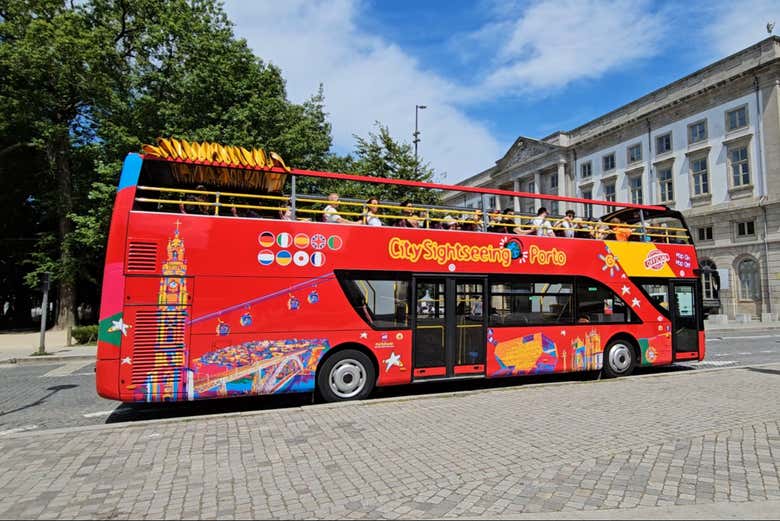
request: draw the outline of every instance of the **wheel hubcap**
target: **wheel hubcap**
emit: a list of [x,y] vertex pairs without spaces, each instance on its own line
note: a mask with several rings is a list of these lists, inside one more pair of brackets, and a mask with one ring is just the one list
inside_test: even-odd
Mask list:
[[623,344],[616,344],[611,348],[609,355],[609,363],[612,370],[617,373],[623,373],[629,369],[631,362],[631,354],[629,350],[630,348]]
[[361,363],[353,359],[346,359],[338,362],[333,368],[330,373],[329,381],[330,387],[334,394],[340,398],[344,399],[351,398],[357,395],[364,389],[366,381],[366,375],[365,370]]

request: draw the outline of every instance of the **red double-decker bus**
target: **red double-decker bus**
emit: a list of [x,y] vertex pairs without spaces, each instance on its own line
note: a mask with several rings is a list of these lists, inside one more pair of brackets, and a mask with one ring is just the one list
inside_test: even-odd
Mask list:
[[[112,217],[103,282],[97,368],[97,390],[101,396],[126,402],[190,400],[245,395],[318,391],[326,401],[365,398],[374,387],[463,378],[487,378],[598,370],[611,377],[628,375],[637,367],[703,359],[705,350],[697,256],[682,216],[669,208],[288,169],[278,156],[229,147],[164,140],[125,160]],[[470,209],[418,204],[372,203],[373,227],[361,223],[363,204],[298,193],[301,178],[331,178],[364,183],[368,195],[376,183],[403,185],[411,190],[461,191],[470,196],[493,196],[510,203],[523,198],[557,201],[564,208],[603,207],[605,215],[597,222],[505,214],[500,220],[490,208]],[[336,222],[335,213],[352,222]]]

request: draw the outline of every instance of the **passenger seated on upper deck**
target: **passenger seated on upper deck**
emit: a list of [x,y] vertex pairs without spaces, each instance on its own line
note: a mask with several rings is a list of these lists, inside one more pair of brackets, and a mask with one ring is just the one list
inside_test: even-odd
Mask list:
[[415,210],[412,202],[407,200],[403,202],[401,206],[404,207],[403,213],[404,215],[402,219],[397,219],[396,226],[400,227],[421,228],[421,221],[417,215],[415,214]]
[[554,227],[558,229],[555,230],[556,235],[562,236],[568,238],[574,238],[575,234],[576,226],[574,222],[575,212],[572,210],[567,210],[564,217],[556,222]]
[[328,197],[329,204],[325,208],[323,214],[323,221],[330,223],[350,223],[351,221],[342,217],[338,212],[337,208],[339,205],[339,196],[335,193],[331,193]]
[[575,231],[575,238],[590,238],[591,236],[592,227],[580,217],[573,218],[573,222]]
[[551,237],[555,236],[552,226],[547,218],[548,214],[546,207],[540,207],[535,218],[531,224],[531,229],[524,233],[533,235]]
[[592,228],[591,233],[592,238],[599,240],[607,240],[611,238],[611,229],[607,223],[601,220]]
[[367,200],[366,205],[366,209],[363,216],[362,220],[364,224],[371,226],[383,226],[382,221],[378,217],[379,205],[379,201],[376,197],[372,197]]
[[488,231],[496,233],[505,233],[505,226],[503,220],[502,214],[500,209],[494,209],[489,212],[489,216]]
[[[185,214],[189,213],[194,214],[208,215],[212,213],[211,207],[207,204],[197,204],[200,203],[207,203],[209,202],[206,194],[196,193],[198,194],[187,194],[185,198],[185,202],[180,203],[180,212]],[[195,188],[196,191],[206,191],[205,187],[202,185],[197,185]],[[187,204],[191,202],[196,204]]]
[[284,201],[280,207],[278,213],[280,220],[290,221],[294,220],[292,216],[292,208],[289,201]]
[[620,241],[628,241],[628,239],[632,233],[632,229],[630,227],[623,225],[622,221],[616,217],[609,222],[613,225],[611,229],[615,236],[615,240]]

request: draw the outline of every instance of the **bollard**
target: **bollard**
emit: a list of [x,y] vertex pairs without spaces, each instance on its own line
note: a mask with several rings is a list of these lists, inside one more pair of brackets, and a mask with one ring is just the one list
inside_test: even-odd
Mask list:
[[41,321],[40,342],[37,354],[40,355],[45,355],[45,335],[48,306],[48,295],[50,283],[50,273],[47,272],[43,274],[42,287],[43,294],[41,312]]

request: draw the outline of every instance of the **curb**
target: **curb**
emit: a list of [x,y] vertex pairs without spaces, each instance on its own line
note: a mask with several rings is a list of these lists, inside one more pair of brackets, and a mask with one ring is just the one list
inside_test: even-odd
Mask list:
[[96,361],[96,355],[45,355],[43,356],[30,356],[0,360],[0,365],[28,365],[45,364],[75,361]]

